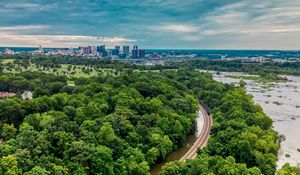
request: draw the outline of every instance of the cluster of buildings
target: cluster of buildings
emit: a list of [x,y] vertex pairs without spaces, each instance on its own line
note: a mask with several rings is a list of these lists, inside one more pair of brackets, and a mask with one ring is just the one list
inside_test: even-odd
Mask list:
[[0,55],[28,54],[37,55],[56,55],[79,56],[101,58],[126,59],[131,59],[134,61],[141,62],[142,59],[154,61],[156,65],[161,60],[174,60],[197,59],[227,60],[239,60],[243,62],[250,63],[271,61],[280,62],[290,62],[299,61],[300,56],[300,52],[292,51],[288,52],[280,51],[258,51],[254,52],[246,53],[234,51],[226,51],[210,50],[212,51],[204,50],[189,50],[151,49],[146,50],[144,49],[139,49],[137,45],[132,47],[128,45],[118,46],[113,47],[115,48],[108,48],[104,45],[100,45],[96,46],[89,46],[74,48],[43,48],[41,45],[37,48],[19,48],[11,49],[7,48],[1,51],[0,47]]
[[129,45],[120,46],[116,46],[112,49],[108,47],[107,49],[105,45],[101,45],[99,46],[89,46],[76,48],[62,49],[48,49],[50,48],[45,49],[44,50],[42,46],[39,46],[37,50],[29,51],[14,52],[13,50],[6,48],[8,49],[3,50],[0,54],[5,55],[21,54],[23,53],[35,55],[60,55],[81,56],[93,57],[112,58],[118,58],[122,59],[129,58],[137,59],[146,57],[146,53],[144,49],[139,49],[136,45],[131,49]]
[[122,46],[115,46],[115,48],[113,49],[106,49],[105,45],[100,45],[102,46],[95,46],[79,47],[79,53],[80,55],[89,56],[97,56],[105,58],[106,57],[119,58],[123,59],[128,58],[135,58],[133,59],[141,58],[145,58],[145,50],[143,49],[138,49],[138,46],[134,46],[132,50],[130,50],[130,46],[126,45]]
[[245,63],[258,63],[265,62],[265,61],[269,59],[261,56],[253,57],[246,57],[248,56],[240,57],[227,57],[224,55],[222,55],[221,58],[221,60],[229,61],[238,60]]
[[12,55],[16,53],[12,50],[7,48],[1,52],[0,53],[4,55]]
[[[31,91],[24,91],[21,95],[22,99],[25,100],[31,100],[33,99],[33,95]],[[0,99],[3,98],[10,98],[15,96],[16,94],[17,93],[4,92],[0,92]]]

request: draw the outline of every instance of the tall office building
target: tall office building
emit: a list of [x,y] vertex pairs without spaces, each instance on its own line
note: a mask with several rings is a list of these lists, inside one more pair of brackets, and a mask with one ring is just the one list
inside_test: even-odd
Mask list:
[[105,51],[105,45],[100,45],[102,46],[97,46],[97,52],[102,53],[100,52]]
[[112,50],[112,55],[118,56],[120,53],[120,46],[115,46],[115,48],[116,49]]
[[97,56],[97,50],[95,46],[89,46],[91,49],[91,55],[95,56],[96,54]]
[[138,50],[139,56],[139,58],[145,58],[145,50],[144,49],[140,49]]
[[132,50],[132,58],[137,59],[135,58],[139,58],[139,53],[138,46],[135,45]]
[[92,56],[96,55],[96,47],[94,46],[90,46],[86,47],[79,47],[80,53],[80,54],[85,55],[94,55]]
[[106,52],[106,57],[111,57],[112,55],[112,53],[110,49],[106,49],[105,54]]
[[130,47],[128,46],[123,46],[123,54],[127,55],[125,56],[128,57],[130,53]]
[[105,45],[100,45],[102,46],[97,46],[97,53],[103,57],[106,57],[107,55],[107,54],[106,50]]
[[79,47],[80,53],[80,54],[85,55],[86,55],[90,54],[90,50],[89,47]]

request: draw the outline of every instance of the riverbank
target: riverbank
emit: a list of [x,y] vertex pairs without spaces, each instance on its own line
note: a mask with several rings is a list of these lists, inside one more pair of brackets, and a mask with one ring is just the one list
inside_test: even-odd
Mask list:
[[[282,167],[286,163],[291,163],[291,165],[295,166],[299,165],[300,159],[300,154],[297,150],[300,146],[299,134],[300,120],[300,107],[296,107],[300,105],[300,77],[294,76],[286,76],[289,81],[280,82],[264,83],[253,80],[247,79],[243,80],[247,83],[245,87],[248,94],[251,94],[254,98],[255,103],[259,104],[267,115],[270,116],[273,121],[273,126],[276,131],[285,138],[281,143],[281,147],[279,152],[277,164],[278,168]],[[237,73],[221,72],[220,76],[213,72],[214,79],[220,82],[225,83],[234,83],[238,84],[241,79],[231,78],[230,76],[238,77],[239,76],[246,76],[249,74]]]

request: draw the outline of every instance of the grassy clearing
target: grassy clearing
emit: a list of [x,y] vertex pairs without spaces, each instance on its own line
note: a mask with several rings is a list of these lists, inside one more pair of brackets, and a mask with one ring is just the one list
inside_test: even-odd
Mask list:
[[16,60],[14,59],[0,59],[0,62],[5,64],[10,63],[12,63]]
[[64,75],[70,77],[84,77],[97,76],[98,74],[111,75],[118,75],[117,71],[113,69],[98,69],[92,66],[74,65],[68,65],[66,64],[62,65],[58,68],[54,68],[38,66],[32,63],[29,67],[25,68],[21,66],[17,65],[15,65],[12,67],[4,66],[4,70],[2,70],[6,73],[18,73],[26,71],[35,71],[48,73],[52,73],[58,75]]

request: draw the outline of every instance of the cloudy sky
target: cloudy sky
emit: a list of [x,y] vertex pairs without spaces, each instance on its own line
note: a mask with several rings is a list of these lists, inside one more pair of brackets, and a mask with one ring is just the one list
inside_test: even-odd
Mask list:
[[42,45],[46,47],[75,47],[79,46],[105,44],[109,46],[125,44],[131,45],[136,44],[144,48],[207,49],[300,49],[300,0],[0,0],[0,46],[33,46]]

